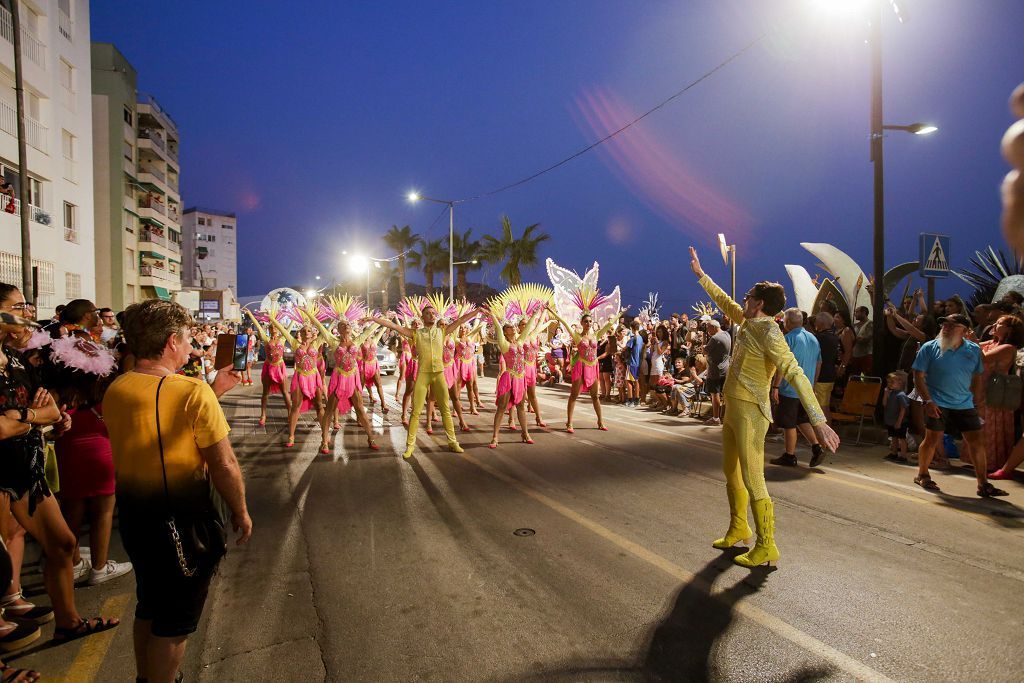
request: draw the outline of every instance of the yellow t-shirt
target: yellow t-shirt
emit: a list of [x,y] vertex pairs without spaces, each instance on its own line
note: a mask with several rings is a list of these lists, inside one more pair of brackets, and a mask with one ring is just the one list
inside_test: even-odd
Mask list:
[[416,330],[414,340],[420,371],[431,372],[440,372],[444,371],[443,354],[444,331],[436,324],[431,327],[426,327]]
[[[156,512],[164,508],[164,487],[156,425],[156,396],[161,377],[129,371],[115,380],[104,395],[103,412],[113,451],[118,502],[123,506],[145,506]],[[168,489],[173,507],[184,508],[204,504],[209,498],[206,465],[199,450],[216,444],[227,436],[230,430],[223,412],[212,389],[202,380],[179,375],[169,375],[160,389],[160,435],[162,439]]]

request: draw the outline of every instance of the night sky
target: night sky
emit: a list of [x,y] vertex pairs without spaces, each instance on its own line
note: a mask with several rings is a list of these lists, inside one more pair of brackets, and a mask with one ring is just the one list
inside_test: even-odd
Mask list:
[[[865,19],[821,13],[828,0],[750,0],[438,2],[244,2],[112,0],[92,3],[92,39],[115,43],[139,71],[139,90],[153,94],[181,126],[183,202],[234,211],[239,215],[239,276],[242,295],[347,275],[340,250],[390,256],[378,237],[393,223],[425,232],[442,207],[404,201],[410,188],[443,199],[470,197],[520,179],[570,154],[657,103],[767,32],[766,40],[614,141],[517,189],[456,207],[456,230],[495,231],[506,213],[518,230],[535,222],[553,236],[540,253],[580,272],[600,260],[602,290],[621,284],[625,302],[637,304],[655,290],[672,310],[687,310],[700,293],[688,271],[687,245],[699,247],[710,275],[727,282],[715,236],[720,230],[739,245],[739,287],[759,278],[785,281],[785,262],[817,270],[799,241],[830,241],[871,270],[872,170],[868,158],[870,52]],[[887,266],[916,258],[919,231],[952,234],[953,266],[964,266],[969,250],[1000,244],[998,183],[1009,169],[998,153],[999,138],[1011,121],[1006,99],[1024,76],[1024,4],[1018,0],[902,0],[909,21],[902,25],[888,12],[884,26],[886,124],[935,123],[941,131],[927,138],[896,132],[886,139]],[[470,276],[499,287],[498,265]],[[428,231],[432,239],[447,235],[446,217]],[[542,264],[525,277],[547,283]],[[955,279],[940,285],[939,292],[967,287]]]

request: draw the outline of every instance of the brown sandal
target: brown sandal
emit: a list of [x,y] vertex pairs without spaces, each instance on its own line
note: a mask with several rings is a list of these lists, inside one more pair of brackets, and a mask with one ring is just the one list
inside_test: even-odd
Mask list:
[[84,637],[112,629],[119,625],[119,620],[116,618],[109,618],[98,617],[90,619],[82,619],[79,624],[71,628],[55,628],[52,640],[59,644],[69,642]]
[[914,483],[919,486],[920,486],[926,490],[933,491],[940,491],[939,487],[928,474],[923,476],[918,476],[914,478]]

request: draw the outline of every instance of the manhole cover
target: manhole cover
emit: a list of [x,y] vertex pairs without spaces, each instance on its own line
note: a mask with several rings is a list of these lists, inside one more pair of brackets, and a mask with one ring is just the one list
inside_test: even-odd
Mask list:
[[531,536],[535,535],[535,530],[527,528],[519,528],[521,529],[517,529],[512,533],[516,536],[523,537]]

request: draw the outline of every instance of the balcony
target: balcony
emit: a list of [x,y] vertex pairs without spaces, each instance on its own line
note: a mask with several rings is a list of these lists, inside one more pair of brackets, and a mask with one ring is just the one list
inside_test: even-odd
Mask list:
[[138,135],[138,141],[137,145],[139,150],[151,150],[158,156],[166,161],[176,164],[178,163],[178,157],[176,147],[173,147],[165,140],[163,135],[156,129],[146,129],[140,128]]
[[[52,217],[48,212],[33,205],[29,205],[29,215],[31,220],[42,225],[50,226],[52,223]],[[21,213],[21,205],[20,200],[14,199],[15,210],[12,214],[1,210],[7,207],[10,200],[7,196],[0,196],[0,215],[6,215],[14,217],[20,217]]]
[[148,216],[146,211],[155,212],[166,217],[167,211],[165,204],[148,198],[144,198],[138,201],[138,207],[141,216],[145,217],[156,218],[150,214]]
[[[141,174],[148,174],[159,180],[159,181],[167,185],[166,175],[154,166],[147,164],[140,164],[138,171]],[[139,180],[142,180],[141,176]]]
[[[22,39],[22,51],[25,57],[37,64],[41,68],[46,69],[46,48],[43,42],[23,25],[21,29]],[[13,44],[13,22],[10,11],[4,7],[0,7],[0,37]]]
[[139,243],[147,242],[161,246],[166,248],[168,242],[166,237],[150,230],[143,229],[140,233],[138,239]]
[[[26,131],[26,142],[43,153],[47,153],[47,127],[27,115],[25,119]],[[17,112],[15,104],[4,100],[0,100],[0,129],[16,138],[17,134]]]
[[61,35],[70,42],[73,42],[73,37],[74,33],[73,28],[73,22],[69,15],[62,10],[58,9],[58,28]]

